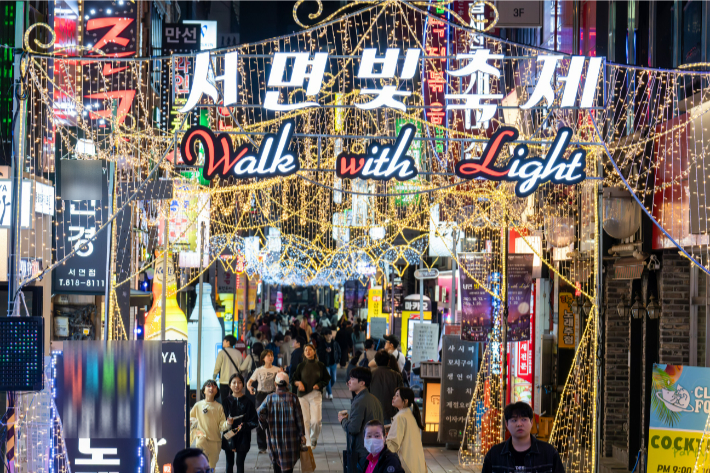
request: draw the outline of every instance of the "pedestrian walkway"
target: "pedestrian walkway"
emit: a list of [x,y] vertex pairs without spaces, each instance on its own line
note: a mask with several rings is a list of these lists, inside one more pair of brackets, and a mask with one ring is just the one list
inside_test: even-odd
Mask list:
[[[333,390],[334,400],[323,400],[323,420],[322,431],[317,446],[313,451],[316,465],[316,473],[337,472],[343,472],[342,459],[342,453],[346,448],[346,435],[337,419],[337,413],[342,410],[349,410],[352,397],[345,383],[345,369],[338,368],[337,382]],[[432,473],[447,473],[470,472],[471,469],[463,468],[458,465],[458,452],[454,450],[448,450],[442,447],[428,447],[424,447],[428,471]],[[256,471],[262,473],[273,470],[268,454],[258,454],[255,432],[252,436],[252,445],[245,462],[245,472]],[[224,452],[222,452],[215,473],[226,473],[226,462]],[[294,472],[300,472],[300,463],[295,466]]]

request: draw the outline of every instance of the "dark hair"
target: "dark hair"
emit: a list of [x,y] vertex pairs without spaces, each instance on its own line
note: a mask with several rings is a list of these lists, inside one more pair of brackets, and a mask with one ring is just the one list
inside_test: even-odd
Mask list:
[[375,362],[378,367],[385,367],[389,365],[389,363],[391,355],[384,349],[380,349],[375,353],[374,358]]
[[278,333],[273,337],[273,341],[275,342],[279,341],[283,341],[284,340],[284,336],[280,333]]
[[211,385],[212,385],[218,388],[215,397],[215,399],[219,398],[220,394],[219,389],[219,387],[216,381],[211,379],[207,379],[204,383],[200,391],[203,397],[205,397],[205,393],[204,391],[206,386]]
[[419,428],[423,431],[425,430],[421,419],[421,416],[418,405],[416,404],[413,390],[407,387],[400,387],[394,392],[399,392],[399,396],[403,401],[407,401],[408,405],[412,410],[413,415]]
[[234,335],[228,334],[230,335],[226,335],[223,339],[225,341],[227,341],[232,348],[236,345],[237,341],[236,337]]
[[365,349],[369,349],[373,347],[374,345],[374,340],[372,339],[367,339],[364,343],[364,345]]
[[354,367],[350,372],[350,378],[354,378],[359,382],[361,381],[365,383],[365,387],[369,388],[372,377],[372,371],[367,367]]
[[256,335],[254,336],[258,339],[256,340],[261,340],[262,338],[262,333],[261,331],[257,331]]
[[295,339],[298,344],[299,342],[300,347],[302,348],[307,344],[307,340],[304,337],[300,336],[296,336]]
[[260,361],[264,361],[265,357],[270,354],[273,358],[274,354],[273,351],[269,349],[266,349],[262,351],[260,355]]
[[242,375],[238,373],[233,373],[229,379],[229,383],[227,384],[231,385],[232,381],[236,378],[240,379],[243,385],[246,384]]
[[531,406],[525,402],[519,401],[521,402],[512,403],[507,405],[504,410],[504,416],[506,423],[514,416],[521,417],[526,417],[530,419],[534,419],[534,415],[533,410]]
[[323,337],[324,335],[324,337],[330,334],[332,334],[332,330],[330,328],[326,327],[323,327],[320,332]]
[[189,458],[193,458],[201,456],[201,455],[207,457],[205,453],[201,449],[197,448],[187,448],[177,452],[173,460],[172,465],[173,469],[173,473],[187,473],[187,467],[184,461]]
[[369,427],[378,427],[382,430],[382,434],[384,438],[385,436],[385,430],[384,425],[380,421],[376,419],[372,419],[365,424],[365,430]]
[[361,332],[361,328],[359,324],[355,324],[354,327],[354,332],[357,336]]

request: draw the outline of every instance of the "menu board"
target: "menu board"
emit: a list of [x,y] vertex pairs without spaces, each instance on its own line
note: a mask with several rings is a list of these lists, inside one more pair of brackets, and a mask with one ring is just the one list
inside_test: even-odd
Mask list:
[[457,443],[462,441],[467,416],[475,386],[475,378],[474,359],[476,343],[465,341],[454,335],[445,335],[443,339],[442,362],[442,375],[440,415],[439,443]]

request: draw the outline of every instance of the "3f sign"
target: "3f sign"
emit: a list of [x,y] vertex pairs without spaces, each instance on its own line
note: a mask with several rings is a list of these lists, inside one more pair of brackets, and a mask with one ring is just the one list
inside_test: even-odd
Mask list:
[[512,11],[514,11],[514,17],[519,17],[523,16],[524,12],[524,8],[516,8]]

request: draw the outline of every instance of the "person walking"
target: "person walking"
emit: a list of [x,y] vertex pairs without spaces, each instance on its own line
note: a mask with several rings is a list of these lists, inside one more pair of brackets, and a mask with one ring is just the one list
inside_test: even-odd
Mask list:
[[[398,366],[399,372],[401,373],[406,363],[406,358],[399,349],[399,340],[395,337],[391,335],[383,337],[386,342],[384,348],[395,360]],[[376,364],[373,359],[368,365],[372,368],[376,366]]]
[[245,383],[242,375],[236,373],[231,376],[229,384],[231,393],[223,401],[223,406],[226,416],[234,419],[232,431],[235,435],[228,439],[222,436],[222,448],[225,452],[226,460],[226,473],[233,473],[236,458],[237,473],[244,473],[244,465],[246,457],[251,445],[251,430],[258,426],[258,420],[254,403],[244,393]]
[[300,329],[304,330],[306,341],[310,343],[310,340],[312,332],[312,328],[308,321],[308,316],[304,315],[300,323]]
[[204,383],[200,392],[204,398],[196,403],[190,411],[190,443],[203,450],[209,461],[210,467],[214,468],[219,458],[219,453],[221,449],[221,441],[222,437],[221,433],[229,429],[233,423],[233,418],[225,416],[224,408],[215,400],[219,397],[219,388],[216,381],[209,379]]
[[351,336],[352,340],[353,347],[353,351],[364,351],[365,349],[364,343],[366,338],[365,334],[362,330],[362,325],[358,323],[353,326],[353,332]]
[[[269,394],[273,393],[276,389],[275,382],[276,375],[281,371],[281,367],[273,366],[274,356],[272,350],[264,350],[261,354],[260,358],[264,365],[256,369],[247,383],[247,387],[252,395],[256,395],[256,405],[260,406]],[[265,453],[267,447],[266,434],[261,427],[257,427],[257,442],[259,449],[259,453]],[[258,387],[255,389],[251,384],[256,381]]]
[[327,368],[316,356],[316,350],[310,343],[304,346],[304,361],[298,365],[292,378],[292,383],[297,393],[303,415],[307,437],[307,445],[315,448],[321,431],[322,423],[322,408],[323,390],[329,383],[331,378]]
[[230,385],[230,381],[233,374],[247,372],[252,361],[247,357],[243,359],[241,353],[234,348],[237,341],[236,337],[230,334],[225,336],[223,340],[222,350],[219,351],[214,367],[213,380],[219,377],[220,389],[220,398],[223,402],[231,394]]
[[293,345],[294,349],[291,354],[290,363],[288,368],[288,372],[289,376],[293,376],[297,367],[303,360],[303,349],[306,345],[306,341],[304,337],[298,336],[294,340]]
[[368,366],[369,362],[373,360],[376,352],[374,340],[370,338],[370,339],[365,340],[364,345],[365,351],[361,355],[357,363],[358,366]]
[[397,414],[398,410],[392,403],[386,401],[393,399],[398,388],[404,385],[401,375],[388,366],[391,358],[390,354],[383,349],[376,352],[374,359],[377,365],[372,371],[372,379],[370,385],[370,391],[376,398],[384,401],[383,403],[384,425],[389,424],[392,418]]
[[257,411],[260,424],[268,433],[267,439],[269,448],[269,456],[274,468],[274,473],[291,473],[296,463],[300,458],[300,446],[306,444],[305,427],[301,406],[296,396],[288,391],[289,376],[282,372],[275,376],[276,391],[268,395]]
[[392,420],[386,442],[387,448],[398,455],[405,473],[426,473],[427,470],[420,433],[424,430],[419,409],[414,400],[414,393],[409,387],[399,387],[392,398],[392,406],[399,410]]
[[507,428],[511,436],[508,440],[495,445],[488,450],[483,462],[482,473],[508,473],[512,471],[530,472],[539,470],[554,473],[566,473],[557,450],[550,444],[537,439],[530,434],[533,424],[534,414],[531,406],[523,401],[506,405],[503,413]]
[[333,400],[332,387],[336,381],[337,371],[337,366],[341,356],[339,344],[333,341],[333,330],[329,328],[322,328],[321,333],[324,339],[317,348],[318,354],[318,358],[327,368],[331,379],[327,387],[327,391],[326,398]]
[[405,473],[399,458],[396,454],[390,451],[385,443],[385,433],[384,425],[375,419],[367,423],[365,429],[365,447],[369,453],[367,457],[360,460],[358,467],[358,473]]
[[338,413],[338,419],[343,429],[348,435],[348,443],[347,447],[349,455],[348,467],[350,473],[357,472],[357,466],[361,459],[366,458],[369,452],[365,447],[364,439],[365,435],[365,425],[372,420],[383,421],[383,415],[382,406],[379,400],[369,392],[369,387],[372,376],[370,369],[363,367],[357,367],[351,370],[347,384],[350,391],[354,393],[355,397],[352,402],[350,412],[343,411]]

